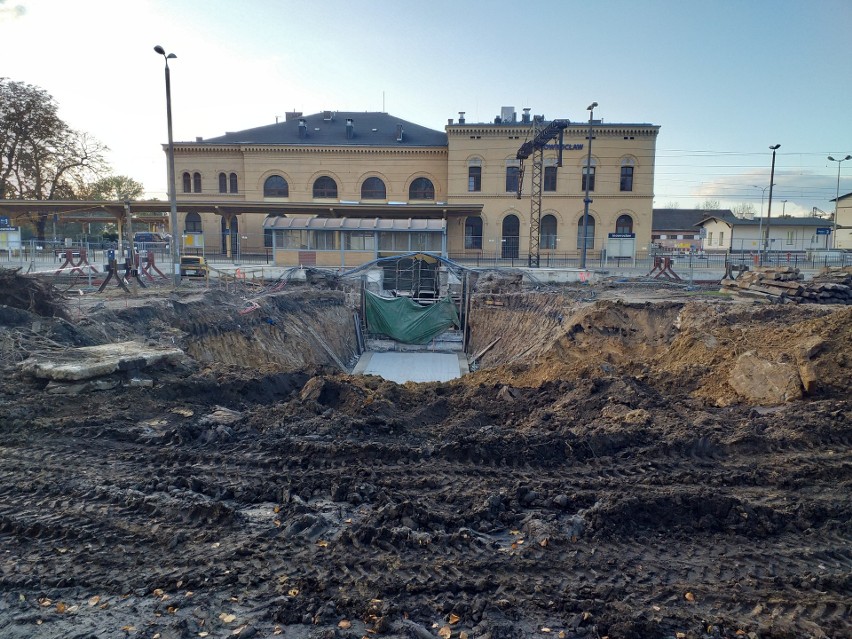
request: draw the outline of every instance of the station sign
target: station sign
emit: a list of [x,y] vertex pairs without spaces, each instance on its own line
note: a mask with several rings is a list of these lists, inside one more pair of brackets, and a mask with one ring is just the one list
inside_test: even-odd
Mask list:
[[832,231],[833,230],[829,227],[820,227],[816,228],[816,234],[819,235],[830,235]]
[[635,238],[635,233],[609,233],[607,238],[614,239],[631,239]]
[[0,227],[4,227],[5,228],[10,226],[9,219],[9,218],[4,216],[0,216]]

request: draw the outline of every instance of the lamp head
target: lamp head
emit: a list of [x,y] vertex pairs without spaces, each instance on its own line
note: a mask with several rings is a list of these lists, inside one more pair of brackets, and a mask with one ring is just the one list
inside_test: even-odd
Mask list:
[[775,151],[773,150],[777,150],[782,145],[778,144],[777,144],[770,146],[769,149]]
[[166,56],[166,59],[174,59],[178,56],[175,55],[177,54],[171,53]]
[[592,110],[599,105],[598,104],[597,102],[592,102],[587,108],[587,110]]
[[158,45],[157,44],[154,48],[155,52],[159,53],[157,54],[165,55],[165,51],[162,46]]
[[844,162],[846,160],[848,160],[852,159],[852,155],[847,154],[848,155],[844,158]]

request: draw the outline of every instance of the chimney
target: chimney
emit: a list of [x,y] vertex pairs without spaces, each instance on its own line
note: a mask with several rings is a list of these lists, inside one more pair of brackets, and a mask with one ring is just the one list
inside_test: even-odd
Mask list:
[[304,114],[301,112],[293,111],[291,112],[286,112],[285,115],[285,121],[288,122],[295,119],[299,118]]
[[300,118],[298,122],[299,138],[305,138],[307,129],[306,125],[306,121],[304,118]]
[[396,128],[397,134],[397,139],[396,137],[397,142],[402,142],[403,138],[403,125],[401,124],[397,124]]
[[346,118],[346,139],[352,139],[353,135],[354,125],[354,121],[350,118]]
[[531,109],[529,108],[523,108],[522,123],[529,123],[530,121],[530,113]]
[[448,123],[448,127],[449,126],[453,125],[454,121],[452,118],[448,118],[447,125]]
[[331,121],[333,120],[333,116],[332,112],[333,111],[327,110],[323,112],[323,120],[326,121]]
[[196,137],[196,143],[199,143],[203,141],[203,137]]
[[465,123],[465,111],[461,111],[457,113],[459,113],[459,117],[458,121],[460,125],[466,124]]

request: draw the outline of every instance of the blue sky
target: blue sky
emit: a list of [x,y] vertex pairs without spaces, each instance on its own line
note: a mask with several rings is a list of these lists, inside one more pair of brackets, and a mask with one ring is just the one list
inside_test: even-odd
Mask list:
[[[768,186],[772,144],[779,144],[772,213],[810,214],[813,207],[832,212],[839,166],[825,157],[852,155],[852,85],[850,81],[852,0],[621,0],[575,1],[323,0],[319,2],[241,0],[0,0],[0,75],[39,86],[54,96],[66,121],[107,144],[114,171],[142,181],[149,197],[166,197],[166,161],[160,146],[166,139],[163,63],[152,49],[158,43],[179,57],[171,63],[175,140],[193,140],[271,123],[288,111],[381,111],[438,130],[464,110],[468,121],[492,121],[502,106],[527,107],[546,117],[585,121],[589,102],[600,103],[594,114],[607,122],[645,122],[659,125],[654,206],[693,207],[710,198],[727,207],[750,202],[760,212],[762,187]],[[841,166],[840,194],[852,192],[852,159]]]

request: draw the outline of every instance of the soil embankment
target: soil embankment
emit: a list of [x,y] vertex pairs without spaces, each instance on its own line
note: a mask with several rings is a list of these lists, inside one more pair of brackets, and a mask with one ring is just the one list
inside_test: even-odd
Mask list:
[[[718,301],[637,304],[534,293],[478,300],[472,350],[502,339],[482,360],[483,370],[452,383],[400,386],[377,378],[341,375],[320,339],[340,360],[352,355],[351,314],[344,292],[304,290],[248,303],[221,293],[73,313],[65,320],[9,311],[21,321],[0,328],[5,383],[0,391],[0,634],[4,637],[364,637],[739,637],[849,637],[852,458],[849,388],[852,317],[846,308],[734,305]],[[66,347],[134,337],[184,348],[188,358],[143,371],[151,384],[83,394],[45,394],[45,382],[21,375],[12,361]],[[799,397],[776,401],[748,399],[746,364],[770,379],[797,380]]]

